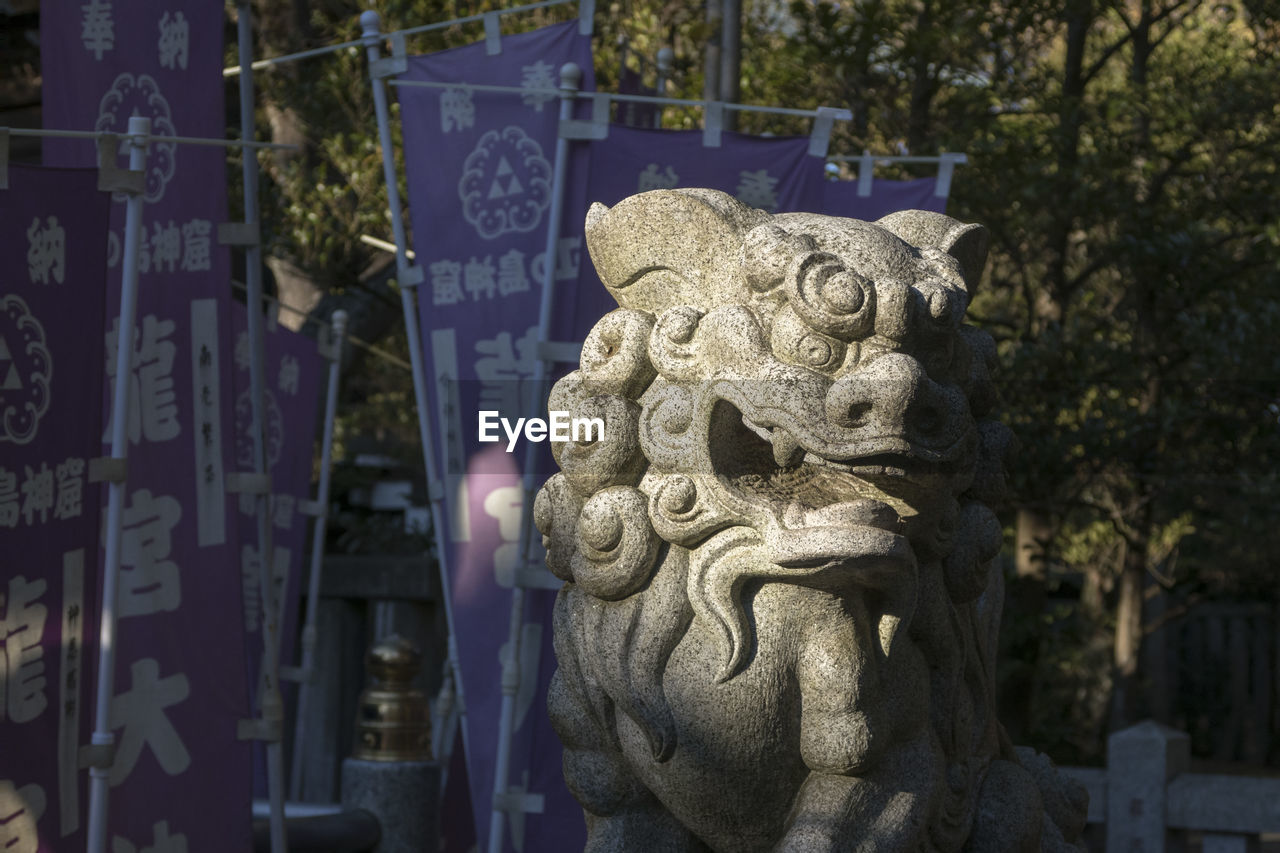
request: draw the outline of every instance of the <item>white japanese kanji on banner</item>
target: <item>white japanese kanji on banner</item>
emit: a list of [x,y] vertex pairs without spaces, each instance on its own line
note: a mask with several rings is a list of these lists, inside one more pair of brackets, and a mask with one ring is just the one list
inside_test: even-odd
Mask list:
[[858,195],[859,181],[827,180],[823,186],[823,212],[832,215],[872,221],[894,212],[912,209],[929,210],[944,214],[948,197],[936,195],[937,179],[932,177],[907,180],[873,179],[870,194],[866,196]]
[[[281,628],[280,659],[285,666],[293,662],[308,517],[301,510],[310,497],[319,390],[324,363],[315,341],[276,324],[265,333],[265,451],[272,488],[269,505],[272,528],[272,572],[276,611]],[[239,495],[237,519],[242,532],[238,565],[243,586],[246,668],[251,689],[257,692],[262,659],[262,631],[264,607],[260,585],[260,554],[256,545],[256,494]],[[250,395],[250,347],[247,310],[237,302],[232,311],[233,355],[235,367],[235,469],[253,471],[252,410]],[[256,749],[254,763],[255,793],[267,797],[265,750]],[[293,690],[285,689],[286,700],[292,700]]]
[[[107,841],[113,853],[148,850],[245,851],[251,846],[249,743],[236,739],[236,721],[249,716],[234,501],[224,492],[233,439],[229,327],[229,256],[216,242],[217,224],[226,221],[225,149],[168,142],[175,137],[224,138],[223,5],[183,0],[89,0],[68,4],[47,0],[42,4],[41,35],[44,123],[51,128],[122,133],[131,115],[149,117],[154,136],[146,157],[136,325],[127,375],[115,375],[115,346],[122,332],[115,317],[122,269],[125,195],[115,193],[109,236],[102,239],[109,276],[108,317],[96,335],[82,322],[82,337],[96,339],[92,362],[107,366],[107,390],[124,381],[130,385],[128,417],[129,464],[124,496],[119,614],[111,721],[118,747],[111,775]],[[92,140],[46,139],[46,163],[95,166],[98,155]]]
[[99,609],[96,577],[100,488],[87,485],[88,461],[100,454],[102,373],[96,341],[83,333],[104,323],[105,243],[110,199],[97,189],[97,170],[9,167],[9,188],[0,192],[0,396],[0,628],[0,851],[82,850],[87,803],[86,778],[78,764],[78,747],[89,742]]
[[[437,89],[398,87],[416,253],[425,274],[419,300],[432,415],[442,471],[447,474],[449,535],[439,543],[449,552],[455,627],[467,707],[470,791],[481,849],[486,849],[501,698],[500,671],[521,531],[520,454],[477,442],[477,412],[489,408],[512,418],[535,415],[545,403],[529,399],[537,354],[537,321],[544,272],[550,264],[561,286],[555,301],[571,319],[577,302],[573,288],[585,256],[580,227],[570,227],[549,259],[545,247],[552,195],[559,106],[556,93],[561,65],[572,60],[586,72],[583,88],[593,88],[589,42],[575,22],[502,38],[501,54],[491,56],[482,44],[409,59],[405,79],[459,84]],[[535,591],[526,597],[521,696],[517,696],[510,779],[546,797],[545,811],[509,821],[507,848],[546,852],[581,848],[586,841],[580,808],[568,793],[560,770],[561,750],[545,712],[546,686],[554,667],[550,625],[553,594]],[[466,88],[465,83],[507,85],[523,92],[500,94]],[[548,475],[553,466],[547,453],[540,471]]]

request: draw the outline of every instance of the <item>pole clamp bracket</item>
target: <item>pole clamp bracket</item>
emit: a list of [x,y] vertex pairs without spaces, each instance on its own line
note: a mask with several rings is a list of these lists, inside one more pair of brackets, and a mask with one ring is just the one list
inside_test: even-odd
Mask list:
[[330,361],[338,361],[340,357],[340,343],[336,338],[331,327],[322,325],[318,330],[316,341],[317,351],[321,357]]
[[97,142],[98,148],[98,190],[110,192],[122,192],[134,195],[141,195],[145,190],[145,176],[143,172],[119,168],[117,161],[121,136],[107,133],[100,136]]
[[278,742],[282,740],[282,721],[276,720],[254,718],[237,720],[237,739],[243,741],[253,741]]
[[558,130],[559,137],[568,140],[585,140],[600,141],[608,138],[611,101],[609,93],[588,93],[592,104],[591,116],[590,120],[578,119],[560,119]]
[[315,518],[323,518],[327,516],[326,508],[319,500],[299,500],[296,505],[298,512],[304,515]]
[[225,482],[225,488],[228,493],[237,494],[270,495],[271,491],[271,477],[268,473],[246,472],[231,472],[226,475]]
[[706,101],[704,105],[704,117],[703,146],[709,148],[721,148],[725,106],[723,102],[713,101]]
[[391,46],[391,55],[374,61],[370,67],[370,74],[373,79],[383,79],[405,73],[407,69],[406,35],[402,32],[396,32],[387,36]]
[[88,482],[93,483],[124,483],[127,478],[128,464],[126,458],[104,457],[96,457],[89,460],[88,469]]
[[87,769],[91,768],[103,770],[109,769],[113,766],[117,749],[117,743],[112,739],[109,743],[97,743],[81,746],[78,751],[78,765],[80,769]]
[[831,135],[836,118],[848,118],[847,111],[829,107],[818,107],[813,123],[813,127],[810,136],[808,154],[815,157],[824,158],[828,155]]
[[414,288],[421,284],[425,281],[425,274],[421,265],[406,265],[397,269],[397,280],[402,287]]
[[543,794],[530,793],[518,788],[513,788],[508,791],[494,796],[494,810],[510,813],[523,813],[542,814],[545,807],[545,798]]
[[405,73],[407,69],[407,58],[390,56],[375,60],[370,66],[370,76],[374,79],[383,79]]
[[241,222],[227,222],[217,224],[217,241],[219,245],[243,247],[254,247],[259,245],[260,239],[259,229],[257,223]]
[[312,681],[312,671],[300,666],[281,666],[279,669],[279,680],[297,683],[307,683]]

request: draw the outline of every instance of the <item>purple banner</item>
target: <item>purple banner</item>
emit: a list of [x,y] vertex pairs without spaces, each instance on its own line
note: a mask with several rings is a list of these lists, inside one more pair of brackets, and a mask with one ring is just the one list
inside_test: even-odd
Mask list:
[[891,213],[903,210],[918,209],[945,213],[947,197],[935,195],[936,178],[921,178],[904,181],[873,179],[870,196],[858,196],[858,181],[824,181],[821,212],[831,215],[873,221]]
[[[585,332],[597,315],[595,307],[580,305],[572,289],[585,258],[580,216],[568,215],[554,258],[545,258],[559,107],[555,93],[497,94],[466,89],[462,83],[510,85],[536,90],[557,88],[561,65],[571,60],[585,71],[583,89],[593,88],[589,37],[578,34],[575,22],[502,38],[500,55],[489,55],[482,44],[411,59],[402,79],[459,83],[446,89],[399,88],[409,195],[417,260],[425,275],[419,296],[432,419],[448,494],[448,530],[438,537],[450,560],[455,625],[466,698],[470,792],[481,850],[487,848],[500,703],[501,652],[506,641],[512,588],[520,552],[523,446],[478,442],[478,413],[490,409],[510,418],[539,416],[546,403],[530,399],[543,271],[551,262],[558,285],[555,299],[557,328]],[[506,848],[525,852],[579,849],[586,840],[581,810],[568,793],[561,772],[561,750],[545,712],[546,687],[555,665],[551,644],[552,592],[531,590],[527,596],[510,777],[511,785],[546,796],[545,813],[508,815]],[[542,453],[539,477],[551,474],[550,453]]]
[[762,137],[723,132],[719,148],[704,147],[702,130],[656,130],[610,125],[608,139],[591,144],[588,199],[610,206],[635,193],[658,189],[704,187],[728,192],[747,204],[771,212],[820,211],[823,203],[823,158],[810,156],[808,137]]
[[[266,330],[264,392],[266,420],[265,449],[272,490],[270,504],[273,590],[280,628],[280,664],[293,666],[302,574],[309,516],[302,511],[313,495],[311,486],[318,398],[324,361],[314,340],[275,324]],[[240,531],[240,565],[246,639],[246,668],[252,693],[256,699],[261,668],[263,611],[260,589],[260,558],[257,546],[256,495],[238,495],[238,524]],[[236,447],[235,468],[240,471],[253,472],[252,412],[250,382],[251,354],[247,310],[237,302],[232,307],[233,356],[235,365],[234,402]],[[255,794],[266,798],[265,749],[255,748],[254,773]]]
[[12,166],[7,190],[0,190],[0,268],[7,273],[0,287],[0,554],[6,569],[0,572],[0,812],[0,850],[28,853],[84,848],[88,776],[78,769],[78,746],[88,743],[92,724],[100,594],[96,571],[99,542],[99,488],[87,484],[89,460],[100,455],[102,373],[95,339],[84,335],[85,328],[100,328],[104,318],[106,233],[110,198],[97,188],[97,170]]
[[[226,220],[225,149],[155,141],[146,162],[137,319],[130,376],[122,378],[131,384],[129,469],[124,510],[122,569],[112,721],[118,747],[111,777],[109,840],[114,853],[182,845],[189,851],[246,851],[250,845],[250,746],[236,737],[237,721],[248,716],[235,502],[225,493],[224,473],[232,469],[233,447],[228,253],[215,242],[218,225]],[[124,5],[100,0],[71,4],[45,1],[41,18],[44,123],[51,128],[124,132],[130,115],[150,117],[153,135],[225,138],[221,5],[184,0],[142,0]],[[105,344],[95,355],[113,373],[125,197],[116,194],[106,261],[111,271]],[[92,166],[97,160],[93,142],[49,139],[44,145],[46,163]]]
[[[581,228],[590,204],[598,202],[610,207],[628,196],[651,190],[690,187],[706,187],[730,193],[745,203],[772,212],[821,211],[823,207],[823,158],[810,156],[808,137],[762,137],[723,132],[720,147],[705,147],[702,131],[644,129],[610,125],[607,139],[591,143],[586,191],[581,201],[567,208],[567,219]],[[577,329],[575,340],[581,340],[600,316],[616,307],[599,281],[589,259],[582,266],[579,290],[598,310]]]
[[[660,112],[658,104],[632,101],[619,101],[616,106],[618,123],[627,127],[652,128],[659,126]],[[658,90],[644,85],[641,74],[624,65],[619,72],[618,91],[623,94],[653,97],[658,95]]]

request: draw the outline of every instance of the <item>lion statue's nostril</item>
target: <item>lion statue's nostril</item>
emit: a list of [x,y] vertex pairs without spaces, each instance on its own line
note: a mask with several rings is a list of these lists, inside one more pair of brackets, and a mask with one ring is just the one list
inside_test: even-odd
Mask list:
[[847,420],[850,427],[856,428],[864,425],[872,410],[872,406],[870,402],[854,402],[849,405],[846,415]]
[[909,425],[920,432],[927,434],[935,433],[945,424],[945,414],[937,405],[926,405],[918,408],[911,418]]
[[832,423],[838,426],[853,429],[865,426],[874,409],[873,389],[870,384],[857,378],[846,378],[833,384],[828,394],[825,407],[827,416]]
[[826,414],[834,424],[851,429],[872,428],[883,434],[905,435],[911,425],[907,421],[907,413],[920,404],[922,394],[928,393],[929,382],[922,367],[914,357],[900,352],[880,353],[852,374],[836,381],[829,390],[825,403]]

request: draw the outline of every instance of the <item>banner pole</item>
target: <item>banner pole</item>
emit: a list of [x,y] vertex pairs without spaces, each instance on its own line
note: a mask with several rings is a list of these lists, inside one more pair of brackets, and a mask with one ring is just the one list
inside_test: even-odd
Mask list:
[[301,800],[303,754],[306,716],[314,687],[315,650],[317,635],[318,602],[330,495],[332,447],[340,378],[342,348],[348,316],[344,310],[336,310],[331,317],[331,347],[321,447],[321,457],[316,495],[307,597],[307,607],[301,638],[302,650],[300,670],[301,676],[295,716],[294,741],[290,779],[290,799]]
[[[279,607],[275,606],[274,583],[274,553],[271,542],[270,487],[258,489],[256,497],[260,594],[261,598],[263,647],[258,702],[264,730],[258,735],[265,738],[270,816],[271,853],[287,853],[284,813],[283,747],[281,733],[284,714],[279,682]],[[255,237],[245,248],[248,332],[251,349],[250,372],[251,432],[255,473],[271,481],[265,445],[266,414],[264,380],[266,358],[262,304],[261,257],[260,241]],[[248,0],[239,0],[237,20],[238,50],[242,73],[239,80],[241,140],[252,141],[254,128],[251,10]],[[245,224],[256,233],[259,221],[258,200],[258,171],[255,151],[246,149],[242,158]]]
[[[503,823],[506,810],[516,697],[520,684],[520,666],[525,590],[518,581],[513,585],[507,651],[502,663],[502,690],[494,781],[494,797],[488,844],[489,853],[501,853],[503,846]],[[569,139],[559,132],[557,138],[538,325],[538,344],[549,341],[554,294],[555,270],[566,184]],[[538,486],[536,469],[537,445],[528,442],[524,458],[521,524],[521,558],[517,566],[528,569],[532,547],[532,509],[535,490]],[[572,120],[574,100],[582,81],[582,70],[574,63],[567,63],[560,69],[560,122]],[[541,355],[535,362],[531,386],[532,406],[541,407],[546,394],[547,362]]]
[[[656,96],[665,99],[667,90],[667,82],[671,78],[674,65],[674,50],[669,47],[663,47],[658,51],[656,59],[657,72],[656,85]],[[662,128],[663,105],[656,105],[655,114],[654,128]]]
[[[413,288],[421,278],[421,270],[410,266],[407,256],[407,243],[395,167],[385,86],[382,78],[374,72],[380,59],[380,16],[372,9],[361,14],[360,21],[368,59],[385,181],[396,253],[397,276],[412,370],[413,383],[431,519],[437,546],[437,563],[448,632],[448,657],[453,683],[454,706],[460,716],[465,757],[470,762],[469,735],[465,720],[466,710],[464,688],[459,668],[457,643],[448,565],[447,540],[448,532],[443,523],[441,503],[444,497],[442,482],[437,478],[435,454],[428,417],[428,399],[415,296]],[[436,759],[447,766],[448,750],[452,749],[452,741],[441,740],[446,751],[436,754]]]
[[[122,267],[122,281],[116,352],[116,378],[112,406],[111,458],[118,467],[109,483],[104,570],[98,654],[98,673],[94,731],[91,738],[90,793],[87,841],[87,853],[106,853],[110,771],[114,761],[115,739],[110,724],[110,708],[114,688],[115,640],[122,538],[122,518],[127,476],[125,466],[129,448],[127,428],[129,417],[130,380],[138,284],[138,254],[144,193],[140,190],[130,192],[126,201],[126,218]],[[146,169],[147,143],[131,138],[129,170],[141,174]],[[131,116],[127,126],[129,135],[145,137],[150,134],[150,118]]]

